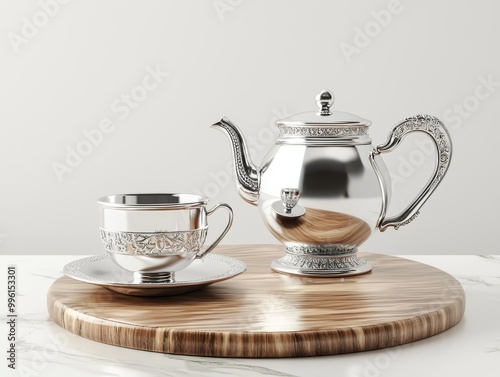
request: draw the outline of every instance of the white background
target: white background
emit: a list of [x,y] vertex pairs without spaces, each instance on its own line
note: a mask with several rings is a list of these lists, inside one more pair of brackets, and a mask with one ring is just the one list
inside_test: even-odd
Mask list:
[[[294,113],[315,110],[314,96],[323,88],[330,88],[336,95],[335,109],[351,112],[373,121],[370,133],[375,144],[381,144],[396,122],[415,113],[429,113],[442,119],[448,125],[455,148],[449,173],[413,223],[396,231],[377,233],[363,245],[362,250],[395,254],[499,254],[497,241],[499,200],[498,165],[500,77],[500,3],[493,0],[455,1],[380,1],[242,1],[76,0],[56,6],[50,0],[0,2],[0,252],[14,254],[76,254],[103,253],[98,234],[97,198],[106,194],[132,192],[198,192],[212,196],[211,203],[229,202],[235,210],[235,223],[223,243],[277,243],[261,222],[256,208],[243,202],[228,179],[227,166],[231,161],[229,144],[222,133],[208,127],[225,115],[240,126],[251,143],[257,165],[271,142],[274,120]],[[433,156],[427,156],[417,144],[422,137],[413,137],[386,160],[397,179],[392,213],[402,207],[423,186],[433,167]],[[96,128],[107,117],[113,123],[87,154],[58,176],[53,167],[67,165],[68,149],[76,150],[86,139],[84,133]],[[150,67],[169,74],[158,78],[156,87],[148,91],[139,88]],[[142,96],[129,111],[116,111],[123,96],[132,94]],[[210,220],[213,234],[221,226],[222,216]],[[486,87],[481,81],[496,82]],[[457,104],[465,109],[458,113]]]

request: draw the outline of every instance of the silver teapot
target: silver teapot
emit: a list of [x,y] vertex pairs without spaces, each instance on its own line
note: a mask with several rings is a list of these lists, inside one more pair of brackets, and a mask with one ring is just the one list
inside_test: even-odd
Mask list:
[[[411,222],[419,213],[421,207],[440,183],[449,166],[453,146],[448,132],[440,119],[427,115],[417,115],[406,119],[396,125],[390,133],[387,142],[374,148],[368,133],[370,121],[349,113],[330,110],[335,98],[330,91],[323,90],[316,97],[318,111],[300,113],[278,121],[279,135],[264,159],[261,167],[256,167],[250,160],[245,140],[240,130],[225,117],[212,126],[226,133],[231,143],[238,188],[241,197],[248,202],[258,206],[262,219],[269,230],[285,247],[286,255],[272,262],[272,269],[279,272],[301,275],[322,276],[345,276],[366,273],[372,269],[370,263],[357,255],[358,247],[376,230],[384,231],[389,227],[398,228]],[[437,150],[436,165],[431,179],[414,200],[398,215],[391,217],[386,215],[391,198],[391,178],[381,154],[394,150],[410,132],[421,132],[430,136],[434,142]]]

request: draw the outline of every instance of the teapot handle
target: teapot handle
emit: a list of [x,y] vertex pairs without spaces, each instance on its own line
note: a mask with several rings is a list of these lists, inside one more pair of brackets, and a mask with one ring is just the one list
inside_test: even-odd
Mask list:
[[[386,143],[378,146],[370,153],[370,160],[383,189],[383,199],[382,210],[377,223],[377,226],[382,232],[392,225],[397,230],[400,226],[407,225],[418,216],[419,210],[440,183],[445,174],[448,169],[452,153],[452,145],[450,135],[442,122],[438,119],[429,115],[417,115],[406,119],[395,126],[391,132]],[[375,156],[384,153],[390,152],[395,149],[404,138],[407,135],[412,132],[422,132],[430,136],[434,142],[437,149],[437,162],[432,177],[421,192],[417,196],[400,214],[392,217],[386,217],[387,208],[389,200],[382,172],[375,160]]]

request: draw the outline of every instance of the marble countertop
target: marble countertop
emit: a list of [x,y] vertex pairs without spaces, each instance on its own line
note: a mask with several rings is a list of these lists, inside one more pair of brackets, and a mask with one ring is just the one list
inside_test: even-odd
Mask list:
[[[46,308],[46,293],[52,283],[63,275],[62,269],[65,264],[85,256],[28,256],[2,255],[0,259],[0,281],[3,285],[0,289],[0,341],[2,353],[0,369],[1,376],[109,376],[327,376],[367,377],[390,376],[420,377],[425,376],[500,376],[500,256],[468,256],[416,255],[403,257],[438,267],[457,278],[463,286],[467,298],[465,316],[459,324],[443,333],[417,342],[381,350],[341,355],[317,357],[284,359],[233,359],[181,356],[140,351],[103,344],[82,338],[61,328],[51,320]],[[7,313],[7,265],[15,265],[17,269],[17,341],[16,370],[8,369],[9,329]]]

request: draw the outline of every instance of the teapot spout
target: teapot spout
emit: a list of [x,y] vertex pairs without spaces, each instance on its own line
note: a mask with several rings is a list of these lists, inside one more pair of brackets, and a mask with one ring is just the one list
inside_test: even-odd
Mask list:
[[219,122],[215,123],[211,127],[219,129],[227,135],[232,145],[232,152],[234,163],[234,167],[237,179],[236,185],[240,195],[243,199],[251,204],[257,205],[259,195],[260,183],[259,171],[251,161],[249,155],[246,143],[240,130],[227,118],[222,118]]

